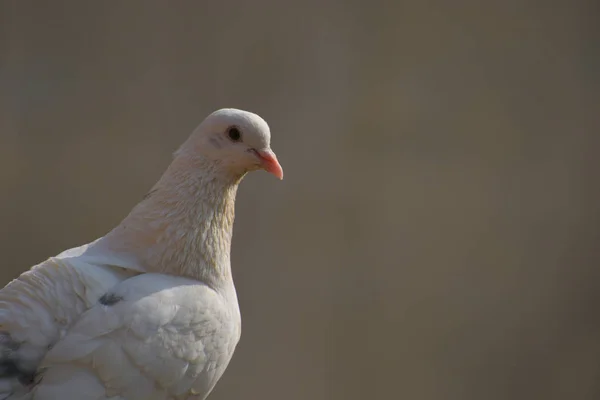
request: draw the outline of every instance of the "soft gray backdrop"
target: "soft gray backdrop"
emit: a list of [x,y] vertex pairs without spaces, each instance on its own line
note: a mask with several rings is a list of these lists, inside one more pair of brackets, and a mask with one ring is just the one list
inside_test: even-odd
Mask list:
[[145,194],[169,162],[171,154],[208,112],[227,105],[260,113],[271,124],[274,147],[287,175],[282,183],[261,172],[245,179],[238,196],[233,259],[244,324],[242,342],[211,399],[316,400],[415,399],[596,399],[600,397],[599,258],[600,221],[598,184],[600,39],[597,2],[559,1],[296,1],[0,1],[0,242],[3,283],[50,255],[105,234]]

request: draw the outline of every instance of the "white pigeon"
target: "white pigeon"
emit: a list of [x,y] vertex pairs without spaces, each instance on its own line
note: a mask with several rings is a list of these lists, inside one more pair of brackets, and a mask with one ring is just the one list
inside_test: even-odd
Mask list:
[[178,150],[170,166],[148,194],[115,229],[96,241],[64,252],[34,267],[0,290],[0,399],[23,400],[158,400],[205,399],[226,369],[240,337],[241,319],[230,264],[230,253],[236,191],[241,180],[248,171],[263,169],[282,179],[283,171],[270,146],[270,131],[266,122],[258,115],[235,109],[221,109],[209,115]]

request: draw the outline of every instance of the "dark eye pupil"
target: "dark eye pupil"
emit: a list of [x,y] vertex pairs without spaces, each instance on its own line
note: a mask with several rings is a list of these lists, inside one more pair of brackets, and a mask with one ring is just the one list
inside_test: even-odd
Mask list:
[[241,139],[241,135],[240,131],[236,128],[235,127],[231,127],[230,129],[229,127],[228,134],[229,138],[234,141],[238,141]]

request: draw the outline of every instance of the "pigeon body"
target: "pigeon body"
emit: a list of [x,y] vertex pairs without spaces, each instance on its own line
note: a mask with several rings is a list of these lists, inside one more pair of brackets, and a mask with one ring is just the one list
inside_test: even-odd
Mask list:
[[34,267],[0,290],[0,399],[23,400],[161,400],[206,399],[228,365],[241,334],[241,320],[236,293],[231,273],[230,254],[236,190],[243,176],[249,171],[264,169],[282,179],[282,170],[270,146],[270,129],[263,119],[253,113],[232,109],[222,109],[208,116],[175,154],[173,162],[148,194],[117,227],[96,241],[64,252]]

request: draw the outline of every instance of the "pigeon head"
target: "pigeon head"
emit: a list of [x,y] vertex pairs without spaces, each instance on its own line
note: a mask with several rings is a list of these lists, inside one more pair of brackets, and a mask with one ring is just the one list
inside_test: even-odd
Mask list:
[[242,175],[247,172],[262,169],[283,180],[283,171],[274,152],[270,149],[270,130],[268,124],[258,115],[242,110],[228,108],[216,111],[209,115],[195,130],[179,150],[178,154],[198,155],[213,162],[230,173],[236,175]]

